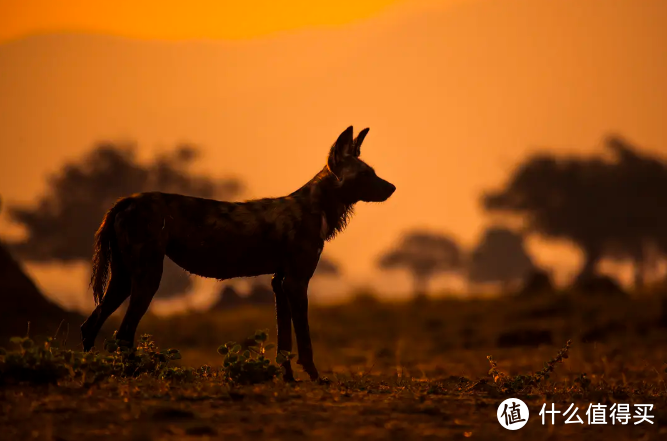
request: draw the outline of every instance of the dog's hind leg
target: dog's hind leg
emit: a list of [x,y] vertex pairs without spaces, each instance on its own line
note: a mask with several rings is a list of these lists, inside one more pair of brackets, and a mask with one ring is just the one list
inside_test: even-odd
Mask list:
[[143,255],[144,258],[137,260],[138,266],[133,272],[131,279],[131,290],[129,307],[121,324],[117,334],[117,339],[130,345],[130,347],[134,347],[134,342],[136,330],[141,319],[147,311],[152,300],[159,286],[162,275],[164,255],[163,253],[156,252],[150,254],[150,256]]
[[123,302],[130,295],[131,285],[131,279],[129,273],[118,264],[116,268],[112,268],[112,274],[105,294],[99,304],[88,319],[81,325],[81,329],[84,351],[90,351],[94,345],[97,335],[105,322],[113,312],[117,310]]

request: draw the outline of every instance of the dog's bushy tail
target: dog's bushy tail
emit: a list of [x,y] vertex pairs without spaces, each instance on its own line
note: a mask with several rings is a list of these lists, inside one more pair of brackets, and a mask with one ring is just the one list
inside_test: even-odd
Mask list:
[[102,222],[95,235],[94,244],[94,251],[92,261],[92,273],[90,283],[90,287],[92,287],[95,304],[98,305],[104,296],[108,282],[110,278],[112,260],[118,257],[118,249],[114,226],[116,214],[126,206],[130,198],[123,198],[118,200],[114,206],[106,213]]

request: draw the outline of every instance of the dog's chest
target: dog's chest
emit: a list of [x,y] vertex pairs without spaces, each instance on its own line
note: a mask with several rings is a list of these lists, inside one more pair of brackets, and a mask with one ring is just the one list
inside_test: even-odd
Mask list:
[[329,234],[329,226],[324,212],[322,212],[321,217],[320,238],[325,241]]

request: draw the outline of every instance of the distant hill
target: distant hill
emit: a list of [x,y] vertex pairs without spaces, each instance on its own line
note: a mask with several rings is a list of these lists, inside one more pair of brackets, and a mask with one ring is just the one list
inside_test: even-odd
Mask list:
[[[79,340],[79,327],[84,318],[78,314],[67,311],[44,297],[35,284],[25,273],[18,262],[11,255],[4,244],[0,242],[0,345],[5,345],[10,337],[18,335],[22,336],[26,334],[28,321],[30,324],[30,336],[37,339],[53,335],[57,329],[62,320],[69,324],[69,341],[73,344]],[[65,324],[63,324],[62,332],[66,330]]]

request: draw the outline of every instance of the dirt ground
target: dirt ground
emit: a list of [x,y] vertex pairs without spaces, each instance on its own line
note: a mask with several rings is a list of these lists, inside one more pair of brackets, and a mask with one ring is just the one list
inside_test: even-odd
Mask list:
[[[667,387],[665,380],[667,330],[658,326],[659,299],[649,296],[626,299],[593,298],[563,295],[539,299],[458,300],[442,299],[418,303],[380,303],[368,298],[337,306],[312,308],[311,322],[316,364],[329,384],[311,383],[297,366],[300,382],[286,385],[281,379],[257,386],[233,386],[215,376],[201,377],[192,382],[172,382],[145,377],[109,380],[89,388],[74,383],[49,386],[14,385],[0,389],[0,440],[46,440],[129,439],[137,440],[228,439],[463,439],[634,440],[667,439]],[[269,328],[274,339],[274,313],[271,308],[244,308],[220,313],[192,313],[163,319],[147,316],[140,330],[151,333],[160,346],[180,348],[182,355],[181,365],[219,367],[222,359],[215,349],[228,340],[239,340],[258,329]],[[568,358],[557,364],[550,379],[507,396],[494,383],[486,355],[492,355],[500,371],[510,376],[535,373],[551,360],[568,339],[573,341]],[[527,404],[531,414],[525,427],[511,432],[498,423],[497,408],[506,398],[519,398]],[[539,412],[544,404],[564,413],[573,402],[584,424],[567,424],[561,412],[552,425],[548,414],[544,426]],[[622,403],[630,404],[631,419],[627,425],[611,424],[609,408]],[[589,424],[586,412],[590,404],[607,405],[606,424]],[[637,423],[635,404],[654,404],[648,415],[653,423]]]

